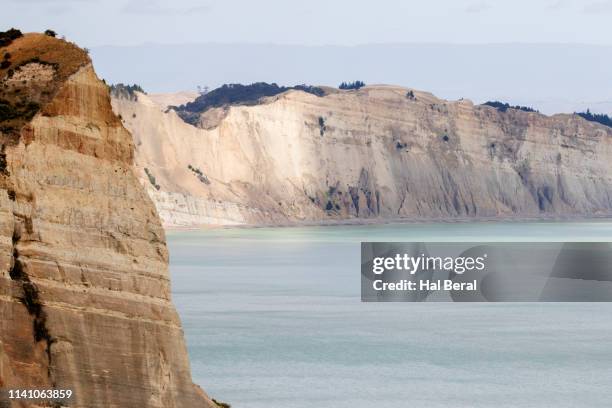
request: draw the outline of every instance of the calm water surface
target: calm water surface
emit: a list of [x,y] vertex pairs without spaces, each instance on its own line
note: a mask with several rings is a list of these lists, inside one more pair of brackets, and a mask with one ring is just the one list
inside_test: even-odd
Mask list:
[[214,398],[231,403],[233,408],[364,407],[390,408],[407,407],[473,408],[480,407],[611,407],[612,401],[612,304],[529,304],[361,303],[359,244],[361,240],[396,241],[612,241],[612,222],[606,221],[583,223],[475,223],[237,229],[169,233],[173,295],[184,326],[194,378]]

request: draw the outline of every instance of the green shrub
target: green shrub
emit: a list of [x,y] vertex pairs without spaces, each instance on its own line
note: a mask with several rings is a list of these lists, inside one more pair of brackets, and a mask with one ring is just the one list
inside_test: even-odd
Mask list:
[[208,185],[212,184],[210,182],[210,181],[207,176],[203,174],[203,173],[200,169],[193,166],[189,164],[188,169],[192,171],[196,176],[201,183]]
[[37,113],[40,108],[39,104],[35,102],[18,102],[13,105],[8,101],[0,98],[0,122],[7,121],[13,119],[22,119],[29,120]]
[[356,80],[358,81],[350,82],[343,82],[339,85],[339,89],[344,90],[357,90],[366,85],[363,81]]
[[218,401],[214,399],[211,400],[220,408],[231,408],[231,405],[223,402]]
[[488,101],[483,104],[484,106],[488,106],[496,108],[497,110],[501,112],[505,112],[509,109],[513,109],[522,111],[527,112],[538,112],[538,111],[530,107],[515,105],[517,106],[511,106],[510,104],[497,101]]
[[111,95],[116,98],[123,99],[127,99],[133,101],[137,100],[136,92],[140,92],[146,94],[143,88],[139,85],[135,84],[131,85],[127,85],[122,83],[112,84],[111,83],[110,88]]
[[12,41],[23,36],[22,32],[20,30],[13,28],[10,29],[4,32],[0,32],[0,47],[4,47],[9,45],[13,42]]
[[576,113],[575,114],[583,118],[588,121],[596,122],[609,127],[612,127],[612,118],[605,114],[592,114],[588,108],[586,112],[582,112]]
[[199,119],[199,114],[209,109],[230,105],[253,105],[259,102],[262,98],[274,96],[292,89],[299,90],[318,96],[325,96],[325,91],[321,88],[302,84],[291,87],[278,86],[276,83],[269,84],[264,82],[257,82],[249,85],[237,84],[227,84],[208,92],[200,94],[194,101],[188,103],[177,107],[175,106],[169,107],[177,112],[182,119],[191,124],[196,124]]
[[8,170],[7,166],[8,167],[5,150],[5,145],[2,145],[0,149],[0,175],[5,175],[5,176],[9,174]]
[[144,170],[147,176],[150,183],[156,190],[160,190],[160,185],[156,183],[156,179],[153,175],[149,170],[148,168],[144,168]]
[[320,131],[320,136],[324,136],[324,134],[327,128],[326,127],[325,120],[323,117],[319,117],[318,119],[318,123]]

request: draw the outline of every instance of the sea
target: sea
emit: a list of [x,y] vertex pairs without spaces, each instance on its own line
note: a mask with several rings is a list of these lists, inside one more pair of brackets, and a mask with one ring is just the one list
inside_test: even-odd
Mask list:
[[591,222],[491,222],[391,224],[383,225],[262,228],[236,228],[168,232],[172,294],[184,327],[194,382],[202,386],[211,397],[237,408],[310,408],[314,407],[353,408],[400,408],[607,407],[612,407],[612,303],[362,303],[360,299],[360,241],[453,241],[476,242],[501,241],[612,241],[612,220],[599,220]]

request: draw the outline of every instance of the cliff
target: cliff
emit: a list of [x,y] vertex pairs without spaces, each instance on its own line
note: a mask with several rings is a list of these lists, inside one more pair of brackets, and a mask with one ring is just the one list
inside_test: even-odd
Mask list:
[[294,90],[262,100],[257,106],[227,106],[202,112],[197,127],[184,123],[174,111],[169,111],[141,93],[135,101],[115,99],[112,104],[136,139],[136,162],[140,177],[154,201],[165,226],[319,223],[343,221],[368,222],[396,219],[423,220],[493,218],[501,219],[611,216],[612,210],[612,129],[572,115],[546,116],[538,113],[509,109],[503,112],[492,107],[474,105],[469,100],[449,101],[439,99],[428,93],[391,86],[369,86],[359,90],[326,92],[322,97]]
[[[75,395],[64,404],[71,407],[212,407],[213,403],[192,381],[180,321],[170,298],[167,249],[163,230],[153,205],[133,172],[134,148],[131,136],[111,110],[108,87],[97,78],[87,54],[72,44],[44,35],[26,34],[0,49],[0,57],[7,61],[0,71],[0,142],[0,372],[0,388],[71,389]],[[0,398],[0,406],[34,406],[8,400],[4,394]]]

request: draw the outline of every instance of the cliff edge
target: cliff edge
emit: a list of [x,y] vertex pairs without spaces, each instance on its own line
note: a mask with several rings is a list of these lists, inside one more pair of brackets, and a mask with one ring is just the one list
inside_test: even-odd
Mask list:
[[[72,44],[46,35],[26,34],[6,41],[0,49],[0,112],[0,335],[0,388],[71,389],[74,396],[63,404],[72,407],[211,407],[215,406],[192,381],[180,321],[170,298],[168,259],[164,233],[154,206],[133,172],[134,148],[131,136],[111,110],[108,87],[97,78],[86,52]],[[23,402],[10,401],[2,394],[0,406],[34,406]]]
[[215,108],[201,113],[198,127],[186,123],[173,111],[159,106],[145,94],[137,93],[137,99],[113,99],[113,105],[135,137],[138,174],[154,201],[165,225],[175,227],[214,224],[244,224],[249,225],[345,222],[383,222],[387,220],[532,219],[610,217],[612,212],[612,128],[569,114],[549,116],[517,109],[505,109],[475,105],[468,100],[446,101],[425,92],[394,86],[376,85],[355,90],[327,92],[324,96],[293,90],[262,100],[256,105]]

